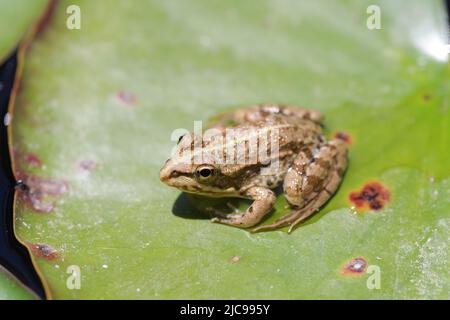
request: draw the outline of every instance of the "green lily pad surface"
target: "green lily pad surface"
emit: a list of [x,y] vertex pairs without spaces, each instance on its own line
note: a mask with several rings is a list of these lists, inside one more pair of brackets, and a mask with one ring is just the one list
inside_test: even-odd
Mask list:
[[[16,229],[18,236],[32,248],[36,262],[53,298],[152,299],[181,298],[282,298],[385,299],[449,298],[448,238],[450,203],[450,157],[449,68],[445,46],[447,26],[442,1],[218,1],[87,1],[60,1],[48,28],[33,44],[29,52],[13,121],[16,171],[36,192],[19,195],[16,208]],[[159,182],[159,171],[178,139],[170,136],[177,127],[193,130],[194,120],[205,120],[221,112],[263,101],[290,104],[321,110],[326,116],[325,124],[328,137],[338,133],[350,143],[349,167],[339,191],[318,214],[288,235],[285,230],[255,234],[227,226],[214,224],[193,214],[193,208],[204,200],[184,196]],[[81,30],[66,28],[66,8],[73,3],[80,7]],[[373,3],[380,9],[381,29],[369,30],[367,7]],[[383,202],[374,206],[362,190],[367,185],[382,189]],[[270,221],[288,212],[284,198],[280,196]]]
[[21,286],[15,278],[14,278],[0,266],[0,300],[27,300],[36,298],[29,290]]
[[21,39],[42,14],[49,1],[47,0],[16,0],[12,1],[8,0],[0,0],[0,62],[3,62],[6,57],[15,49]]

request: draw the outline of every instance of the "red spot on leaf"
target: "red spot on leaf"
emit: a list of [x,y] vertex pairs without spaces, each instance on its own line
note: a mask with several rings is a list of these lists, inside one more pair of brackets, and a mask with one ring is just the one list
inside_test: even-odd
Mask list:
[[368,264],[366,259],[362,257],[356,257],[358,258],[353,258],[351,261],[346,263],[341,269],[341,273],[344,275],[360,275],[365,273],[367,268]]
[[25,155],[25,160],[29,165],[34,166],[39,166],[43,163],[42,162],[36,154],[32,153],[27,153],[29,154]]
[[349,196],[350,201],[354,204],[356,208],[361,209],[368,208],[372,210],[379,210],[383,208],[387,203],[390,199],[390,194],[388,190],[378,182],[370,182],[363,187],[360,191],[351,192]]
[[32,243],[28,243],[28,245],[34,254],[38,257],[43,258],[47,260],[53,260],[59,257],[59,254],[55,249],[50,246],[46,244]]
[[333,137],[341,140],[347,143],[347,144],[351,144],[352,143],[352,139],[351,135],[345,132],[336,132]]
[[63,180],[44,178],[26,175],[22,173],[17,173],[17,176],[20,182],[18,186],[19,197],[32,208],[37,211],[43,213],[50,213],[54,208],[54,204],[58,197],[60,196],[68,190],[68,184]]
[[120,103],[126,106],[130,106],[136,104],[137,100],[136,96],[133,94],[127,91],[122,90],[116,93],[116,98],[119,102]]
[[229,259],[230,263],[236,264],[234,263],[238,263],[240,261],[240,257],[238,256],[233,256]]
[[13,154],[16,160],[18,160],[17,166],[20,166],[25,163],[26,165],[31,166],[37,167],[42,165],[42,162],[38,155],[32,152],[28,152],[28,153],[23,152],[16,147],[13,147]]

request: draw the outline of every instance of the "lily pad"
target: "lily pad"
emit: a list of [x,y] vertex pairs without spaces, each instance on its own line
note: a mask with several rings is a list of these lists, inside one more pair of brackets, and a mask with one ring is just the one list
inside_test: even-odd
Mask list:
[[[449,67],[444,49],[447,28],[442,1],[280,1],[124,1],[60,1],[48,29],[31,45],[13,120],[16,174],[34,187],[34,194],[17,194],[16,233],[34,251],[34,257],[48,287],[48,295],[57,298],[217,298],[315,298],[360,299],[449,298],[448,250],[449,204]],[[256,234],[190,217],[191,204],[176,191],[161,184],[157,173],[175,144],[170,135],[177,128],[193,129],[193,120],[205,120],[223,111],[260,102],[286,103],[321,110],[326,116],[326,134],[350,138],[349,169],[338,192],[320,212],[290,235],[283,231]],[[388,194],[381,208],[360,207],[350,201],[350,194],[363,205],[368,193],[357,193],[370,186],[378,186]],[[81,30],[66,28],[66,8],[73,3],[80,7]],[[381,9],[381,30],[367,28],[368,8],[372,4]],[[280,196],[272,220],[288,212]],[[74,269],[79,268],[80,288],[68,285]]]
[[0,267],[0,300],[25,300],[36,299],[36,296],[32,292],[25,288],[20,285],[15,278],[13,278],[10,274]]
[[21,39],[25,36],[26,33],[42,14],[49,1],[47,0],[37,0],[33,1],[23,0],[12,1],[6,0],[0,0],[0,28],[1,32],[0,43],[0,63],[4,61],[6,57],[10,55],[16,47]]

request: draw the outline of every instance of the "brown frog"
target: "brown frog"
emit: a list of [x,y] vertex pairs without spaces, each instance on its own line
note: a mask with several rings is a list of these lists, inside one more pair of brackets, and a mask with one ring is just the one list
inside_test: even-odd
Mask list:
[[[347,165],[347,146],[342,140],[336,139],[328,141],[324,137],[321,126],[322,116],[320,112],[295,107],[270,104],[264,104],[241,109],[219,116],[215,125],[202,136],[188,133],[180,139],[175,153],[165,164],[160,171],[160,180],[166,184],[186,192],[213,197],[240,197],[254,200],[252,205],[243,213],[226,214],[215,211],[215,217],[210,221],[242,228],[250,228],[259,223],[273,208],[276,198],[273,189],[282,183],[285,196],[292,209],[291,213],[280,218],[272,224],[255,227],[252,231],[272,230],[289,225],[289,233],[297,225],[318,210],[336,191],[344,175]],[[208,131],[215,133],[204,137]]]

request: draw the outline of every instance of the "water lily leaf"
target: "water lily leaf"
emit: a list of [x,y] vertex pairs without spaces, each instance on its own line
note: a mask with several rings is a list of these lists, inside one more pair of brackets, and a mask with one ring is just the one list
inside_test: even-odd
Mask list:
[[25,300],[36,299],[36,296],[29,290],[20,285],[15,278],[13,278],[10,274],[0,267],[0,300]]
[[[16,104],[13,125],[16,171],[35,191],[17,195],[16,232],[29,246],[54,298],[368,298],[448,298],[449,152],[449,69],[445,50],[446,18],[442,1],[269,1],[180,1],[116,1],[113,6],[105,1],[61,1],[46,32],[34,42],[27,59],[22,86]],[[193,120],[205,120],[225,110],[260,102],[275,102],[305,106],[324,111],[327,135],[349,140],[349,169],[338,192],[320,212],[290,235],[283,231],[252,234],[244,230],[209,223],[194,211],[204,201],[185,196],[159,182],[158,171],[176,143],[170,137],[175,128],[193,129]],[[67,5],[76,4],[80,7],[81,29],[67,29]],[[381,28],[369,29],[367,20],[380,8]],[[281,195],[270,221],[288,212]]]
[[13,1],[5,0],[0,0],[0,28],[1,32],[0,41],[0,62],[3,62],[6,57],[12,52],[29,29],[38,19],[42,14],[49,0],[38,0],[34,1],[22,0]]

